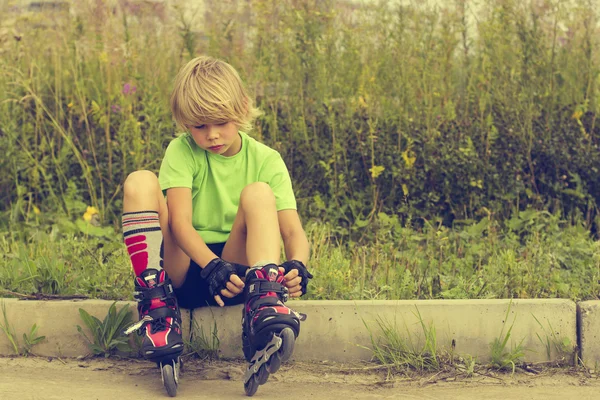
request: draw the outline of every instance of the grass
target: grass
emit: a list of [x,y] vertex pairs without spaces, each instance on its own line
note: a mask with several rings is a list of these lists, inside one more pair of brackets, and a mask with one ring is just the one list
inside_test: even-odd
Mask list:
[[[378,226],[373,238],[366,238],[360,243],[338,240],[331,225],[309,221],[306,228],[312,248],[309,266],[315,276],[310,284],[307,299],[463,299],[486,298],[570,298],[574,300],[596,299],[600,289],[600,242],[594,240],[583,226],[546,213],[517,215],[511,224],[487,218],[451,228],[430,224],[419,229],[404,225],[388,216],[376,219]],[[71,232],[55,223],[49,228],[40,225],[0,234],[0,293],[4,296],[29,296],[35,298],[58,296],[78,296],[116,300],[132,300],[132,271],[126,250],[117,232],[105,236]]]
[[194,333],[189,341],[184,342],[190,352],[187,354],[203,360],[215,360],[219,358],[220,341],[218,335],[218,329],[216,319],[207,335],[204,331],[204,327],[200,326],[197,321],[193,318],[193,327],[192,332]]
[[535,315],[532,315],[535,320],[543,331],[543,335],[536,333],[539,341],[545,347],[548,360],[552,359],[552,353],[555,353],[558,359],[557,364],[560,365],[577,365],[577,354],[575,346],[568,337],[560,337],[548,319],[547,326],[544,326]]
[[512,301],[507,308],[507,311],[502,325],[502,329],[498,337],[490,344],[491,358],[490,362],[492,366],[501,370],[510,370],[514,373],[518,362],[523,358],[525,349],[522,344],[523,340],[516,345],[515,345],[510,341],[512,329],[516,320],[516,314],[509,328],[505,331],[512,303]]
[[19,345],[18,338],[14,329],[11,325],[8,319],[6,309],[6,305],[3,301],[1,306],[2,310],[2,314],[3,322],[0,322],[0,328],[4,333],[9,341],[16,355],[27,356],[33,354],[32,349],[35,345],[41,342],[45,339],[45,336],[38,336],[38,325],[33,324],[29,333],[23,333],[23,346]]
[[387,368],[389,373],[394,372],[401,372],[405,373],[411,370],[422,372],[427,371],[436,371],[440,369],[441,365],[441,358],[438,350],[436,332],[433,324],[427,326],[424,322],[418,309],[416,309],[415,317],[416,316],[422,329],[422,337],[416,338],[407,330],[407,335],[403,335],[397,325],[397,321],[391,322],[378,317],[376,322],[381,335],[376,335],[368,324],[363,320],[365,326],[369,332],[372,345],[372,349],[374,359]]
[[2,311],[3,321],[4,322],[0,323],[0,328],[4,333],[8,339],[16,355],[20,354],[19,350],[18,339],[14,330],[11,326],[8,320],[6,309],[6,304],[2,301]]

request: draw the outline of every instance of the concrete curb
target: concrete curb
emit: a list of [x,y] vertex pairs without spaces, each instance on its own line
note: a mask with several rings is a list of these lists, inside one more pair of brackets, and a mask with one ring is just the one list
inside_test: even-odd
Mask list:
[[[370,359],[372,355],[370,330],[377,339],[380,335],[379,321],[395,329],[399,336],[411,340],[416,349],[422,349],[425,333],[419,319],[419,313],[427,330],[434,328],[438,349],[449,351],[454,347],[454,354],[474,356],[481,362],[490,361],[490,343],[511,328],[508,349],[520,343],[527,349],[524,359],[530,362],[558,361],[564,358],[573,359],[566,354],[561,354],[551,344],[549,356],[545,343],[539,340],[559,338],[572,344],[571,356],[577,342],[576,321],[576,304],[570,300],[550,299],[546,300],[452,300],[356,301],[299,301],[287,303],[296,311],[307,314],[308,318],[302,324],[294,355],[295,360],[326,360],[344,362]],[[240,342],[241,332],[241,306],[218,309],[196,309],[192,311],[192,320],[197,326],[193,331],[203,330],[204,334],[210,333],[216,321],[221,352],[226,357],[242,357]]]
[[[371,359],[371,342],[370,329],[377,341],[381,336],[380,322],[395,329],[399,337],[409,340],[420,350],[424,342],[424,331],[422,321],[427,330],[433,328],[439,350],[452,351],[456,354],[475,356],[480,363],[490,360],[490,343],[506,333],[512,326],[508,347],[522,343],[527,350],[523,359],[532,362],[571,360],[577,341],[577,308],[575,302],[559,299],[538,299],[534,300],[415,300],[389,301],[290,301],[288,306],[309,316],[302,324],[294,355],[295,360],[325,360],[346,362]],[[7,317],[21,343],[23,333],[28,333],[34,323],[39,327],[38,335],[46,335],[46,340],[33,348],[34,353],[44,356],[74,357],[89,354],[86,343],[77,331],[76,325],[84,326],[77,309],[82,308],[100,319],[104,318],[112,301],[93,300],[77,301],[23,301],[15,299],[0,299],[6,305]],[[185,339],[199,337],[201,331],[208,337],[216,323],[222,357],[242,357],[241,344],[241,306],[223,308],[204,308],[192,310],[182,310]],[[0,333],[0,355],[15,354],[4,333]],[[559,351],[558,341],[572,345],[567,352]],[[135,302],[119,302],[118,306],[129,304],[136,319]],[[0,323],[4,322],[0,315]]]
[[[73,357],[84,356],[90,353],[85,340],[78,332],[77,325],[81,326],[90,339],[91,334],[80,317],[79,310],[81,308],[102,321],[107,314],[113,301],[97,300],[69,301],[24,301],[16,299],[0,299],[0,306],[3,302],[6,307],[7,319],[16,336],[19,344],[23,345],[23,334],[28,334],[35,323],[38,329],[37,336],[46,336],[45,340],[35,346],[32,350],[36,355],[56,357]],[[6,335],[0,329],[0,356],[15,355],[14,350]],[[190,316],[190,310],[182,310],[182,325],[184,337],[189,338]],[[138,318],[135,302],[117,302],[117,309],[129,304],[135,322]],[[4,325],[4,318],[0,313],[0,324]]]
[[600,301],[585,301],[577,304],[577,311],[579,331],[579,347],[581,355],[581,360],[586,367],[597,370],[600,363]]

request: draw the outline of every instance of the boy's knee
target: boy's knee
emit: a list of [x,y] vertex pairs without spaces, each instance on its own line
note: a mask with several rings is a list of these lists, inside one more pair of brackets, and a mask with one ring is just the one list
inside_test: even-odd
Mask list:
[[124,183],[124,191],[125,195],[133,195],[137,193],[155,191],[159,185],[157,176],[153,172],[146,170],[141,170],[130,173]]
[[240,199],[240,204],[259,203],[263,206],[269,204],[275,204],[275,197],[273,192],[271,188],[267,183],[261,182],[256,182],[246,186],[242,191]]

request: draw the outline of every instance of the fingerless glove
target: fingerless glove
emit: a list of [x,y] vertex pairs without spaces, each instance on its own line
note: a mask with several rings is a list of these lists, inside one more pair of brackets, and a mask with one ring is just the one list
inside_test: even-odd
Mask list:
[[298,269],[298,276],[302,277],[301,285],[302,291],[302,295],[306,294],[307,290],[308,281],[314,277],[307,269],[305,265],[301,262],[297,260],[291,260],[285,262],[281,265],[284,269],[284,275],[294,269]]

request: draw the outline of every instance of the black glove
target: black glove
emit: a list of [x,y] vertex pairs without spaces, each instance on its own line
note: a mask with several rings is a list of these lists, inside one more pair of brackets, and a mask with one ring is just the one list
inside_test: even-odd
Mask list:
[[237,274],[236,267],[230,263],[219,258],[215,258],[208,263],[201,271],[201,278],[207,281],[209,288],[209,292],[212,297],[216,295],[221,295],[221,290],[226,288],[226,284],[230,279],[231,275]]
[[284,276],[289,272],[294,269],[298,269],[298,276],[300,276],[302,280],[301,283],[302,295],[306,294],[307,290],[308,280],[313,278],[313,275],[308,271],[306,267],[302,262],[295,260],[291,260],[285,262],[280,266],[284,268]]
[[231,263],[235,269],[236,273],[240,278],[244,278],[247,271],[248,271],[249,268],[250,267],[242,264]]

